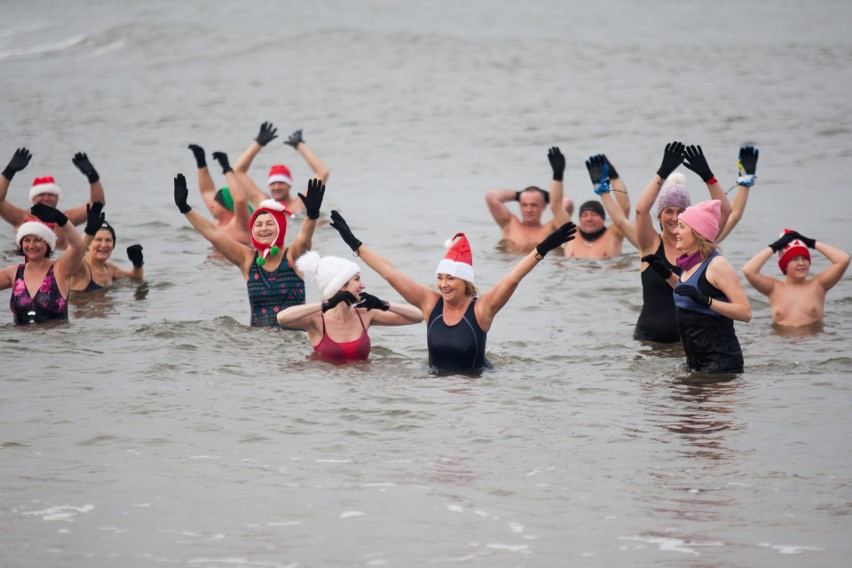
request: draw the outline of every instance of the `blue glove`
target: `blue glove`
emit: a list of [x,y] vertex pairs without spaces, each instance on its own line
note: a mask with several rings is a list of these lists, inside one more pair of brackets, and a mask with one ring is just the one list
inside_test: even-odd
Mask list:
[[604,193],[609,193],[611,189],[609,174],[609,164],[605,162],[601,175],[600,182],[594,185],[594,191],[597,195],[601,195]]

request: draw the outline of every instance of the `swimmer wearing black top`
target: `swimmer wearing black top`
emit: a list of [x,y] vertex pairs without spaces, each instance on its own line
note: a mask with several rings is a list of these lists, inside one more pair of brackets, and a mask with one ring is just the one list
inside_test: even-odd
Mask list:
[[438,291],[417,283],[355,237],[343,217],[336,211],[331,212],[332,225],[355,253],[369,266],[378,273],[409,303],[420,308],[423,314],[428,314],[427,340],[430,364],[437,371],[480,371],[488,366],[485,356],[486,337],[496,315],[508,301],[524,277],[552,250],[573,239],[577,228],[572,222],[565,223],[549,235],[513,267],[511,271],[492,289],[480,296],[475,286],[470,247],[464,234],[460,233],[454,237],[455,241],[444,259],[439,262],[436,272]]

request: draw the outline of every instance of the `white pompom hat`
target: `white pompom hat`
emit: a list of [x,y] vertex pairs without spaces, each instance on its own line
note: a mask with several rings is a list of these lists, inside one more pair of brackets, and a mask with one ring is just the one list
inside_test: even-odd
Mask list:
[[305,277],[306,281],[316,280],[321,292],[323,301],[328,299],[342,289],[345,284],[354,276],[360,272],[360,268],[356,263],[340,257],[328,256],[322,257],[314,251],[307,251],[296,260],[296,267]]
[[32,235],[38,237],[46,242],[51,251],[56,250],[56,235],[53,230],[52,224],[47,224],[38,220],[29,220],[21,225],[17,230],[16,235],[16,242],[20,248],[24,237]]

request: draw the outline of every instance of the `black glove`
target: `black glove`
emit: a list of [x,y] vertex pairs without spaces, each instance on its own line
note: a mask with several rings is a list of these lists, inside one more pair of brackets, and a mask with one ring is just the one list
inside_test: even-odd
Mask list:
[[641,257],[641,261],[648,263],[651,268],[664,279],[667,280],[672,276],[673,272],[660,257],[655,254],[652,254]]
[[601,154],[605,162],[605,163],[609,165],[609,176],[610,180],[614,180],[620,177],[616,170],[612,164],[604,154]]
[[712,304],[712,298],[706,295],[696,288],[696,287],[685,284],[680,284],[674,289],[674,293],[683,296],[689,296],[697,305],[708,307]]
[[134,244],[127,247],[127,256],[130,261],[135,268],[140,268],[144,265],[142,249],[143,251],[143,247],[138,244]]
[[794,235],[794,238],[800,240],[807,247],[811,249],[815,249],[815,245],[816,243],[815,239],[808,238],[803,236],[796,231],[792,231],[788,234]]
[[569,222],[564,224],[549,235],[535,247],[538,254],[543,258],[550,251],[575,238],[574,235],[577,230],[574,222]]
[[551,147],[548,152],[548,159],[553,171],[553,180],[558,181],[562,181],[563,179],[566,162],[565,158],[558,147]]
[[360,294],[362,301],[358,305],[358,307],[365,308],[369,311],[375,309],[382,311],[388,311],[390,307],[388,301],[381,300],[377,297],[362,291]]
[[174,179],[174,197],[175,203],[182,214],[188,213],[191,209],[187,202],[188,196],[188,191],[185,178],[183,174],[178,174]]
[[16,150],[12,158],[2,173],[2,175],[11,181],[15,174],[16,173],[26,168],[32,156],[28,149],[23,147]]
[[277,137],[277,129],[269,122],[264,122],[261,126],[258,135],[255,139],[256,142],[262,146],[264,146]]
[[86,213],[87,223],[84,232],[91,236],[95,236],[98,230],[100,230],[104,223],[105,215],[102,211],[105,203],[97,201],[86,205]]
[[198,145],[194,144],[191,144],[187,146],[193,153],[195,159],[197,163],[197,169],[207,168],[204,149]]
[[304,142],[302,135],[302,130],[301,129],[294,131],[286,141],[285,140],[283,144],[292,146],[293,148],[297,148],[298,144]]
[[40,220],[46,223],[55,223],[57,226],[62,227],[68,222],[68,217],[59,210],[41,203],[37,203],[31,207],[31,214]]
[[86,154],[77,152],[72,159],[72,163],[87,177],[90,184],[93,184],[99,181],[99,176],[95,169],[89,160]]
[[233,168],[230,166],[228,157],[226,153],[222,152],[215,152],[211,154],[212,158],[218,161],[223,170],[223,174],[227,174],[229,171],[233,171]]
[[675,141],[666,145],[662,162],[660,167],[657,172],[660,177],[665,180],[673,171],[683,163],[683,154],[684,146],[681,142]]
[[348,305],[351,306],[359,300],[349,291],[341,290],[327,300],[322,302],[322,312],[324,313],[338,305],[339,303],[344,302]]
[[[606,159],[604,155],[600,154],[591,156],[586,160],[585,164],[591,180],[593,184],[596,188],[600,185],[604,167],[606,164]],[[610,170],[610,175],[612,171]],[[612,178],[611,174],[610,178]]]
[[797,238],[793,232],[783,234],[779,239],[774,242],[768,245],[772,250],[772,251],[777,253],[783,249],[791,242]]
[[690,145],[684,149],[684,157],[683,162],[684,166],[691,170],[700,176],[706,184],[715,178],[712,172],[703,153],[701,146]]
[[306,195],[299,193],[298,196],[305,206],[306,212],[306,216],[310,219],[315,220],[319,218],[320,214],[320,209],[323,199],[325,190],[325,186],[320,179],[315,178],[308,181],[308,185]]
[[330,226],[338,231],[343,239],[353,252],[357,252],[359,248],[363,243],[355,237],[344,219],[336,210],[332,210],[331,215],[332,223],[331,221]]
[[741,174],[750,175],[756,175],[756,167],[760,151],[752,146],[745,146],[739,149],[738,163],[741,170]]

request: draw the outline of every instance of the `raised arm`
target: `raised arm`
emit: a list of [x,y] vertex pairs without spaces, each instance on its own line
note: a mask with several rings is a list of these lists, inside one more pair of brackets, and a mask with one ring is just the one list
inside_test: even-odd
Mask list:
[[82,174],[86,176],[90,185],[90,195],[88,203],[66,210],[65,214],[75,226],[87,221],[87,204],[98,202],[105,204],[105,195],[103,186],[98,173],[85,153],[77,152],[72,159],[72,162]]
[[738,176],[737,180],[738,186],[737,192],[731,204],[732,210],[727,222],[715,241],[719,243],[726,238],[737,225],[743,217],[751,187],[753,187],[756,180],[756,167],[760,151],[752,146],[745,146],[740,148],[738,159]]
[[774,243],[763,249],[750,259],[743,267],[743,275],[753,288],[763,295],[768,296],[772,293],[777,282],[777,279],[761,273],[762,268],[775,252],[773,248]]
[[62,294],[67,295],[70,285],[70,279],[83,255],[82,240],[79,234],[67,216],[59,210],[37,202],[31,209],[31,215],[46,223],[53,223],[61,229],[68,243],[64,253],[54,264],[54,272]]
[[262,201],[269,198],[254,182],[248,174],[248,170],[257,154],[270,142],[277,137],[277,129],[269,122],[264,122],[260,127],[258,135],[239,157],[234,165],[235,174],[241,183],[246,194],[248,201],[256,206]]
[[508,274],[501,279],[496,286],[480,297],[475,306],[475,310],[480,327],[485,331],[489,330],[495,316],[505,305],[511,297],[524,277],[545,257],[547,253],[573,239],[577,229],[573,222],[568,222],[557,229],[536,246],[535,249],[517,263]]
[[325,184],[327,182],[330,172],[326,165],[306,144],[302,136],[302,130],[300,129],[292,133],[288,139],[283,143],[296,149],[297,151],[308,164],[314,173],[314,177],[319,179]]
[[810,248],[816,250],[822,254],[831,262],[830,266],[819,273],[813,278],[827,291],[833,287],[841,279],[848,267],[850,262],[850,255],[837,248],[822,242],[818,242],[813,239],[805,237],[794,231],[792,234]]
[[254,257],[253,251],[217,230],[214,224],[187,205],[188,193],[185,176],[179,173],[174,180],[174,200],[179,210],[199,233],[203,236],[229,261],[240,268],[246,278],[248,274],[248,268]]
[[621,190],[617,187],[625,188],[619,177],[614,180],[611,176],[612,169],[604,154],[590,157],[585,163],[591,179],[595,193],[599,196],[616,229],[635,247],[639,248],[635,226],[627,219],[627,212],[629,208],[629,198],[627,211],[625,211],[622,205],[613,198],[611,191],[613,190],[626,192],[626,189]]
[[652,207],[656,201],[665,179],[680,166],[683,160],[683,153],[684,145],[677,140],[666,145],[661,165],[644,189],[637,201],[635,220],[638,247],[642,255],[653,254],[657,250],[659,235],[653,225]]
[[187,146],[192,152],[197,164],[197,176],[199,191],[204,202],[209,212],[213,215],[215,210],[215,195],[216,191],[214,182],[207,166],[204,149],[198,145],[191,144]]
[[385,280],[410,304],[419,307],[423,314],[431,313],[439,298],[438,293],[428,287],[418,283],[401,272],[387,260],[372,250],[355,237],[345,220],[337,211],[333,210],[331,214],[332,222],[330,226],[338,231],[345,242],[365,263]]
[[15,228],[23,224],[28,214],[26,210],[17,207],[7,201],[7,194],[11,181],[16,173],[26,168],[32,156],[28,149],[23,147],[17,149],[7,166],[0,176],[0,216]]
[[295,259],[299,258],[303,253],[312,249],[312,239],[320,213],[321,205],[324,197],[325,187],[324,183],[318,179],[310,179],[308,183],[307,189],[305,194],[297,194],[305,206],[306,216],[302,223],[300,230],[292,245],[288,250],[288,260],[291,266],[295,266]]
[[559,227],[570,221],[570,216],[565,208],[564,199],[564,172],[566,164],[566,160],[558,147],[551,147],[548,152],[548,158],[553,173],[549,188],[550,194],[550,207],[553,217],[552,225],[554,228]]
[[505,204],[508,202],[517,200],[518,192],[507,189],[495,189],[486,192],[486,203],[496,223],[502,228],[509,224],[514,216]]
[[245,238],[249,238],[250,232],[249,226],[251,217],[249,210],[247,198],[240,179],[238,179],[232,167],[230,166],[228,156],[223,152],[214,152],[212,156],[220,165],[229,185],[229,190],[233,205],[234,223],[234,228]]
[[684,148],[683,165],[694,172],[699,175],[707,186],[711,199],[720,201],[721,207],[721,212],[719,224],[720,234],[725,231],[727,223],[732,211],[731,205],[727,198],[724,190],[712,172],[700,145],[691,145]]

